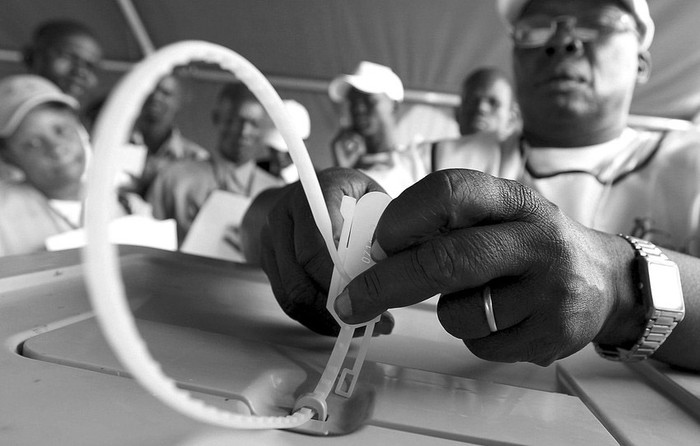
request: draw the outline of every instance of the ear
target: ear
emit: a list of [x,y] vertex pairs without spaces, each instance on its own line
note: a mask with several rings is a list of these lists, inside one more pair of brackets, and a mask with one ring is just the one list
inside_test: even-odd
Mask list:
[[638,54],[638,58],[639,62],[638,66],[637,83],[640,84],[645,84],[649,80],[651,73],[652,66],[650,53],[648,51],[644,51]]

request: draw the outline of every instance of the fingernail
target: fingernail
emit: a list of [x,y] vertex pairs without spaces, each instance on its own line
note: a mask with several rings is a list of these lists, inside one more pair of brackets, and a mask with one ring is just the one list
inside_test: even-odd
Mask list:
[[349,290],[346,288],[336,299],[334,304],[334,308],[337,314],[340,318],[344,320],[352,316],[352,307],[349,295]]
[[376,240],[374,240],[371,247],[370,254],[371,258],[376,262],[378,262],[387,258],[387,254],[385,252]]
[[388,312],[384,312],[381,316],[379,320],[375,325],[373,333],[373,336],[386,335],[390,334],[393,330],[395,323],[393,316]]

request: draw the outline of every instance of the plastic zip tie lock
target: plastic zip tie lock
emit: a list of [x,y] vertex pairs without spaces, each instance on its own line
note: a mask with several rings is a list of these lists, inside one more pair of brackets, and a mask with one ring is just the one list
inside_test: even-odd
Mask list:
[[[316,411],[318,415],[297,430],[319,434],[326,434],[328,430],[325,423],[328,419],[322,416],[327,407],[327,399],[337,378],[335,393],[346,398],[351,397],[357,382],[372,336],[374,327],[380,317],[361,324],[347,324],[339,318],[334,308],[335,301],[351,280],[374,264],[370,256],[371,244],[375,228],[382,213],[391,200],[388,195],[380,192],[370,192],[358,200],[347,196],[343,197],[340,210],[343,218],[343,225],[338,246],[338,256],[346,273],[342,275],[338,267],[334,268],[327,300],[327,308],[340,326],[340,331],[332,352],[318,384],[313,392],[300,396],[295,405],[295,409],[303,407]],[[345,368],[339,372],[346,359],[355,331],[361,328],[365,330],[352,368]]]
[[[373,235],[379,219],[391,199],[386,193],[372,192],[363,196],[358,200],[345,196],[341,205],[341,212],[344,222],[339,243],[338,253],[347,274],[350,278],[354,278],[374,264],[370,254]],[[379,317],[362,324],[349,325],[343,322],[336,313],[334,306],[336,298],[350,282],[335,269],[332,278],[327,303],[327,308],[341,327],[352,329],[348,330],[350,338],[357,329],[364,328],[365,331],[352,369],[345,368],[342,372],[335,390],[336,394],[347,397],[351,396],[355,386],[371,340],[375,324],[379,321]],[[341,336],[345,334],[347,330],[341,330]]]

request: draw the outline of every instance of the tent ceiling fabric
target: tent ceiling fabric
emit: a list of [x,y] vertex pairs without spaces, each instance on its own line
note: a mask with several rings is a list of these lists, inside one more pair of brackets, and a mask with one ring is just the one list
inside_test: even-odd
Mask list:
[[[37,24],[48,19],[70,17],[90,25],[103,43],[106,58],[112,67],[126,66],[139,60],[144,56],[141,46],[120,6],[120,2],[131,4],[155,48],[180,40],[198,39],[219,43],[240,53],[271,78],[298,79],[301,86],[315,83],[317,101],[325,100],[323,88],[336,74],[351,72],[360,60],[369,60],[391,66],[403,80],[407,89],[428,92],[447,93],[453,100],[465,73],[482,65],[496,65],[510,71],[510,44],[495,10],[494,2],[489,0],[94,0],[4,0],[0,26],[0,75],[22,71],[19,55]],[[700,108],[700,39],[696,30],[700,9],[700,3],[695,0],[649,0],[652,15],[657,23],[656,39],[652,47],[653,72],[649,83],[638,88],[631,110],[636,114],[686,119],[692,119]],[[121,75],[120,68],[106,71],[104,84],[107,89]],[[317,104],[317,113],[333,113],[333,107],[329,104]],[[283,88],[291,93],[296,89],[287,82]],[[298,88],[300,94],[309,94],[309,88]],[[334,123],[328,116],[322,116],[328,126]]]
[[[156,48],[178,40],[199,39],[220,43],[241,53],[268,75],[327,81],[339,73],[351,71],[359,61],[365,59],[389,65],[400,75],[409,89],[455,93],[463,75],[472,68],[488,64],[508,68],[509,44],[504,37],[503,28],[495,13],[494,2],[485,0],[274,0],[131,0]],[[693,117],[700,106],[700,41],[696,29],[697,19],[700,15],[700,2],[692,0],[649,0],[652,14],[658,25],[657,37],[651,49],[654,65],[651,82],[639,88],[634,104],[634,111],[641,114],[683,118]],[[0,25],[0,49],[18,51],[25,45],[35,25],[44,20],[56,17],[71,17],[91,24],[103,42],[107,59],[130,62],[138,61],[143,54],[120,9],[117,0],[5,0]]]

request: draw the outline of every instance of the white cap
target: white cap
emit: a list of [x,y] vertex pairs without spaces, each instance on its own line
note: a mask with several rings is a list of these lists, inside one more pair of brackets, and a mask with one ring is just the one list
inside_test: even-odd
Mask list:
[[361,61],[353,74],[336,77],[329,85],[329,95],[332,101],[337,102],[342,102],[345,98],[351,86],[360,91],[370,94],[379,94],[384,93],[391,99],[399,102],[403,100],[404,96],[404,90],[403,85],[399,77],[389,67],[371,62],[365,61]]
[[[647,2],[646,0],[619,0],[624,4],[635,17],[640,27],[641,41],[641,46],[642,50],[648,50],[651,45],[654,36],[655,26],[650,14]],[[531,0],[497,0],[498,12],[508,25],[511,27],[520,16],[523,9]]]
[[[310,134],[310,119],[308,111],[303,105],[296,101],[292,100],[284,100],[283,102],[290,118],[294,126],[302,139],[308,138]],[[273,124],[263,137],[264,144],[276,150],[283,152],[288,152],[288,147],[281,134]]]
[[38,106],[47,103],[60,103],[74,110],[78,110],[78,104],[76,100],[62,92],[55,84],[40,76],[28,74],[21,74],[7,77],[0,81],[0,137],[8,137],[12,135],[24,119],[28,113]]

